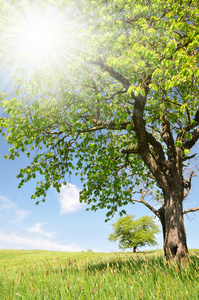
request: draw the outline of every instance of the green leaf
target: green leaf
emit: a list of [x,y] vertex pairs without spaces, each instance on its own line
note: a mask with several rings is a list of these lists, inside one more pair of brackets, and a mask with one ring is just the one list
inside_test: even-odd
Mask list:
[[175,143],[177,147],[181,148],[183,144],[181,141],[176,141],[176,143]]

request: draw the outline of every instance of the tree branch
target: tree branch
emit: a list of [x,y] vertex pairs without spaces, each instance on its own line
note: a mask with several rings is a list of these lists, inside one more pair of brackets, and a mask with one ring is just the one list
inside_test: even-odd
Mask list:
[[190,159],[194,158],[197,154],[196,152],[195,154],[194,154],[190,156],[185,157],[183,158],[183,162]]
[[190,175],[189,180],[183,178],[184,180],[184,187],[185,189],[183,199],[185,199],[188,195],[191,188],[191,185],[192,177],[194,177],[194,172],[192,171]]
[[103,97],[104,100],[110,100],[114,98],[116,96],[120,94],[122,94],[126,93],[126,90],[122,90],[114,93],[109,97]]
[[191,133],[192,134],[192,138],[191,140],[187,140],[183,145],[185,149],[190,149],[195,145],[199,138],[199,128],[198,128]]
[[138,149],[141,156],[143,160],[148,167],[155,178],[157,182],[162,189],[164,189],[168,187],[168,179],[165,170],[160,163],[159,164],[151,151],[150,152],[149,143],[149,139],[150,137],[153,144],[157,151],[158,145],[159,144],[155,142],[155,138],[151,138],[150,134],[146,131],[144,116],[144,110],[146,103],[147,92],[148,90],[147,85],[149,85],[150,81],[150,76],[149,76],[144,80],[143,78],[145,85],[145,96],[140,95],[140,94],[136,97],[134,97],[135,102],[134,104],[133,119],[135,127],[135,131],[138,141]]
[[196,123],[199,123],[199,108],[196,112],[195,117],[194,119]]
[[199,210],[199,206],[195,208],[193,208],[187,209],[183,211],[183,215],[188,213],[198,211]]
[[[118,130],[118,124],[115,124],[117,123],[111,121],[109,122],[102,122],[95,120],[92,121],[96,122],[95,127],[82,129],[78,129],[77,132],[80,133],[91,132],[100,130],[105,129],[107,129]],[[134,123],[133,125],[132,122],[125,121],[127,122],[121,122],[123,123],[119,124],[120,125],[120,129],[126,129],[127,125],[131,125],[133,131],[134,127]]]
[[138,149],[124,149],[123,148],[122,153],[129,154],[139,154],[139,153]]
[[125,77],[118,72],[116,71],[112,68],[108,66],[104,60],[101,57],[94,61],[88,61],[92,64],[94,64],[100,66],[102,70],[108,72],[108,73],[111,77],[115,79],[122,84],[127,91],[131,84],[126,77]]
[[148,191],[148,188],[142,195],[140,200],[137,200],[133,199],[133,202],[138,202],[143,204],[148,208],[159,218],[160,218],[159,212],[157,210],[144,200],[144,198],[146,195]]
[[167,146],[167,153],[169,161],[173,163],[174,162],[173,166],[174,165],[176,165],[176,158],[177,154],[176,151],[175,144],[171,130],[170,125],[170,121],[169,123],[167,112],[166,112],[163,117],[162,124],[162,131],[161,135],[163,139]]
[[166,167],[167,169],[171,169],[171,165],[169,163],[166,159],[164,153],[161,143],[158,142],[152,134],[146,131],[147,138],[149,143],[152,145],[155,152],[157,162],[158,162],[162,165]]
[[190,130],[191,130],[198,126],[199,124],[199,110],[197,110],[195,114],[194,121],[196,121],[183,127],[180,131],[178,135],[177,139],[181,139],[181,141],[183,136],[184,138],[185,133],[190,132]]

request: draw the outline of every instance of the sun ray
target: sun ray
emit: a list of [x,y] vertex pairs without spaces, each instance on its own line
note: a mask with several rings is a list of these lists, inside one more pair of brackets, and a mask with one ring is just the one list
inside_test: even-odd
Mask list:
[[[51,8],[43,12],[36,10],[34,13],[26,12],[26,15],[18,25],[15,30],[16,30],[15,37],[17,46],[16,49],[18,56],[22,56],[29,60],[37,62],[37,64],[46,63],[58,58],[60,50],[67,43],[67,39],[66,34],[70,35],[69,32],[66,32],[66,23],[61,17],[59,13],[56,9]],[[51,13],[49,14],[50,9]]]
[[0,39],[4,45],[3,49],[4,51],[4,55],[11,64],[15,64],[30,70],[41,68],[50,67],[55,64],[57,68],[63,64],[63,58],[66,62],[67,57],[74,54],[73,48],[77,48],[74,31],[76,30],[74,23],[71,26],[72,23],[69,17],[69,9],[64,11],[54,6],[42,7],[32,4],[28,6],[18,6],[10,8],[7,17],[4,21],[2,35]]

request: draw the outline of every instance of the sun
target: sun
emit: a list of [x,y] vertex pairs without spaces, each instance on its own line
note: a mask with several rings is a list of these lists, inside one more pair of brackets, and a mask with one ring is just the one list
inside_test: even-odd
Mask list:
[[26,6],[17,6],[10,10],[10,15],[5,22],[4,30],[3,34],[4,50],[10,61],[21,66],[27,66],[31,69],[34,69],[38,67],[49,66],[53,64],[61,64],[61,59],[67,57],[69,52],[73,54],[74,42],[74,27],[71,26],[69,18],[66,17],[66,11],[60,10],[59,8],[51,6],[49,7],[39,7],[33,4]]
[[32,13],[28,12],[17,25],[15,30],[16,52],[17,55],[26,60],[37,62],[37,64],[46,63],[57,59],[65,46],[64,44],[69,43],[69,33],[66,29],[66,23],[60,15],[58,11],[52,8],[42,11],[37,10]]
[[23,21],[17,29],[16,39],[17,41],[17,49],[18,53],[30,58],[39,60],[48,58],[49,59],[53,58],[58,50],[61,39],[59,32],[59,27],[54,23],[49,22],[41,17],[35,16]]

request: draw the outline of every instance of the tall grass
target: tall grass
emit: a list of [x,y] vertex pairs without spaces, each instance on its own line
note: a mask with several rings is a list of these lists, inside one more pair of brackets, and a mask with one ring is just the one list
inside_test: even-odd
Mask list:
[[86,299],[105,299],[117,300],[126,299],[167,299],[180,300],[182,299],[199,300],[199,262],[198,255],[193,253],[189,262],[183,262],[179,265],[173,261],[168,263],[160,252],[135,254],[131,253],[73,253],[38,251],[0,250],[0,299],[4,300],[7,299],[47,299],[77,299],[81,300]]

